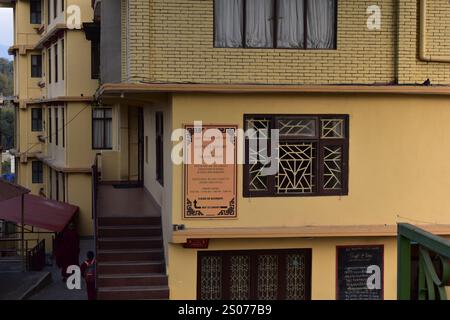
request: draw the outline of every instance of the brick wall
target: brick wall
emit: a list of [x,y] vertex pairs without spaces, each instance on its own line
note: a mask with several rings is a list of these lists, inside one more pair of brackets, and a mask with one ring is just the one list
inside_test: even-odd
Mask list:
[[[450,83],[450,64],[419,62],[418,57],[419,0],[338,0],[338,13],[337,50],[238,49],[213,48],[213,0],[129,0],[128,43],[129,56],[124,60],[123,72],[127,73],[125,78],[130,82],[144,81],[155,82],[235,83],[288,84],[363,84],[388,83],[398,79],[399,83],[420,83],[430,77],[433,83]],[[447,0],[429,0],[428,47],[430,54],[450,54],[450,5]],[[367,27],[367,7],[374,4],[380,5],[382,12],[382,27],[380,31],[370,31]],[[397,35],[397,10],[400,6],[400,31]]]
[[[399,51],[399,75],[400,83],[408,84],[411,83],[422,83],[425,79],[429,78],[433,84],[450,84],[450,63],[428,62],[418,61],[419,47],[420,20],[419,22],[420,10],[419,1],[413,0],[401,0],[400,14]],[[450,4],[448,0],[427,0],[427,54],[433,56],[450,55]]]

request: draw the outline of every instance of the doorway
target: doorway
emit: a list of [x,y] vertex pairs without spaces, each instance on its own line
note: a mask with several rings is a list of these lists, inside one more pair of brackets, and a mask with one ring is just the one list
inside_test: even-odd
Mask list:
[[128,146],[128,171],[129,180],[137,185],[137,186],[142,187],[144,183],[144,116],[143,107],[129,107],[128,112],[129,141]]

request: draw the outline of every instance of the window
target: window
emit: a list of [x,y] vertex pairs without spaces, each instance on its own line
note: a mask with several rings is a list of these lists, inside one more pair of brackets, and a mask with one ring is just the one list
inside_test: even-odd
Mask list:
[[49,174],[49,198],[52,199],[53,199],[53,177],[52,170],[49,166],[48,168]]
[[41,24],[41,0],[30,0],[30,23],[33,24]]
[[234,251],[200,251],[197,255],[197,300],[311,300],[311,249],[289,249],[287,250],[256,250]]
[[66,202],[66,188],[65,184],[66,182],[66,178],[65,173],[61,172],[61,176],[62,182],[61,180],[62,188],[62,201],[65,202]]
[[62,123],[62,146],[64,149],[65,145],[65,128],[66,130],[65,125],[65,109],[64,105],[61,109]]
[[59,114],[58,109],[60,108],[54,108],[55,118],[55,144],[58,145],[59,143]]
[[65,70],[65,58],[64,53],[65,49],[64,44],[65,46],[64,39],[62,39],[61,42],[61,62],[62,76],[62,80],[66,79],[65,78],[65,74],[64,76]]
[[40,55],[31,55],[31,77],[36,78],[41,78],[42,76],[42,56]]
[[308,49],[336,49],[336,38],[337,0],[214,0],[215,47],[234,48],[285,48]]
[[[253,129],[253,135],[247,133],[245,146],[246,152],[246,163],[244,167],[244,197],[273,196],[295,196],[344,195],[348,194],[347,182],[348,178],[348,115],[245,115],[244,120],[246,130]],[[279,134],[277,173],[263,172],[263,169],[271,165],[266,161],[267,157],[271,157],[271,129],[277,129]]]
[[59,189],[59,179],[60,173],[57,171],[55,171],[55,181],[56,187],[55,185],[56,196],[56,200],[59,201],[60,190]]
[[164,169],[163,165],[164,161],[163,135],[164,131],[163,118],[163,112],[156,112],[155,114],[156,144],[156,148],[155,152],[156,158],[156,180],[162,185],[164,185]]
[[91,79],[99,79],[100,71],[100,47],[99,43],[95,41],[91,41]]
[[112,108],[97,108],[93,109],[92,128],[93,131],[92,134],[93,139],[92,144],[92,149],[112,149]]
[[48,50],[48,83],[52,83],[52,66],[51,51],[51,47],[49,47]]
[[55,83],[59,82],[58,81],[59,72],[58,67],[59,67],[58,52],[58,46],[57,42],[54,46],[54,56],[55,74]]
[[65,10],[65,5],[64,0],[61,0],[61,11],[64,12]]
[[32,123],[32,131],[42,131],[42,109],[40,108],[33,108],[31,109]]
[[53,18],[56,19],[57,15],[57,5],[58,1],[57,0],[53,0]]
[[51,0],[47,0],[47,23],[50,24],[51,20]]
[[50,107],[49,106],[47,110],[48,112],[48,138],[50,143],[52,143],[52,108]]
[[36,184],[40,184],[43,183],[43,163],[40,161],[32,161],[32,183]]

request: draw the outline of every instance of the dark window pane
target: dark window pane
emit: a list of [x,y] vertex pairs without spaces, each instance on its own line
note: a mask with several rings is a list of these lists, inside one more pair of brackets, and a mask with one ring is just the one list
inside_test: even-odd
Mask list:
[[31,55],[31,77],[36,78],[38,78],[42,77],[42,56],[40,55]]
[[32,131],[42,131],[42,109],[40,108],[33,108],[31,109],[32,119]]
[[97,108],[92,110],[92,149],[112,149],[112,108]]
[[158,182],[162,185],[164,185],[164,165],[163,167],[164,159],[164,147],[163,140],[164,142],[163,135],[164,131],[163,120],[163,112],[156,112],[155,117],[156,143],[156,178]]
[[43,165],[41,161],[33,161],[32,164],[32,183],[43,183]]
[[41,0],[30,0],[30,23],[33,24],[41,24]]

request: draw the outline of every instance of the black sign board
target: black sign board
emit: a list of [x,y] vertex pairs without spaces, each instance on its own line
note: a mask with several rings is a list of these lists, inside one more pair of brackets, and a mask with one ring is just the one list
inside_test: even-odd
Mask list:
[[337,300],[383,300],[384,265],[384,247],[381,245],[372,245],[366,246],[337,246]]

